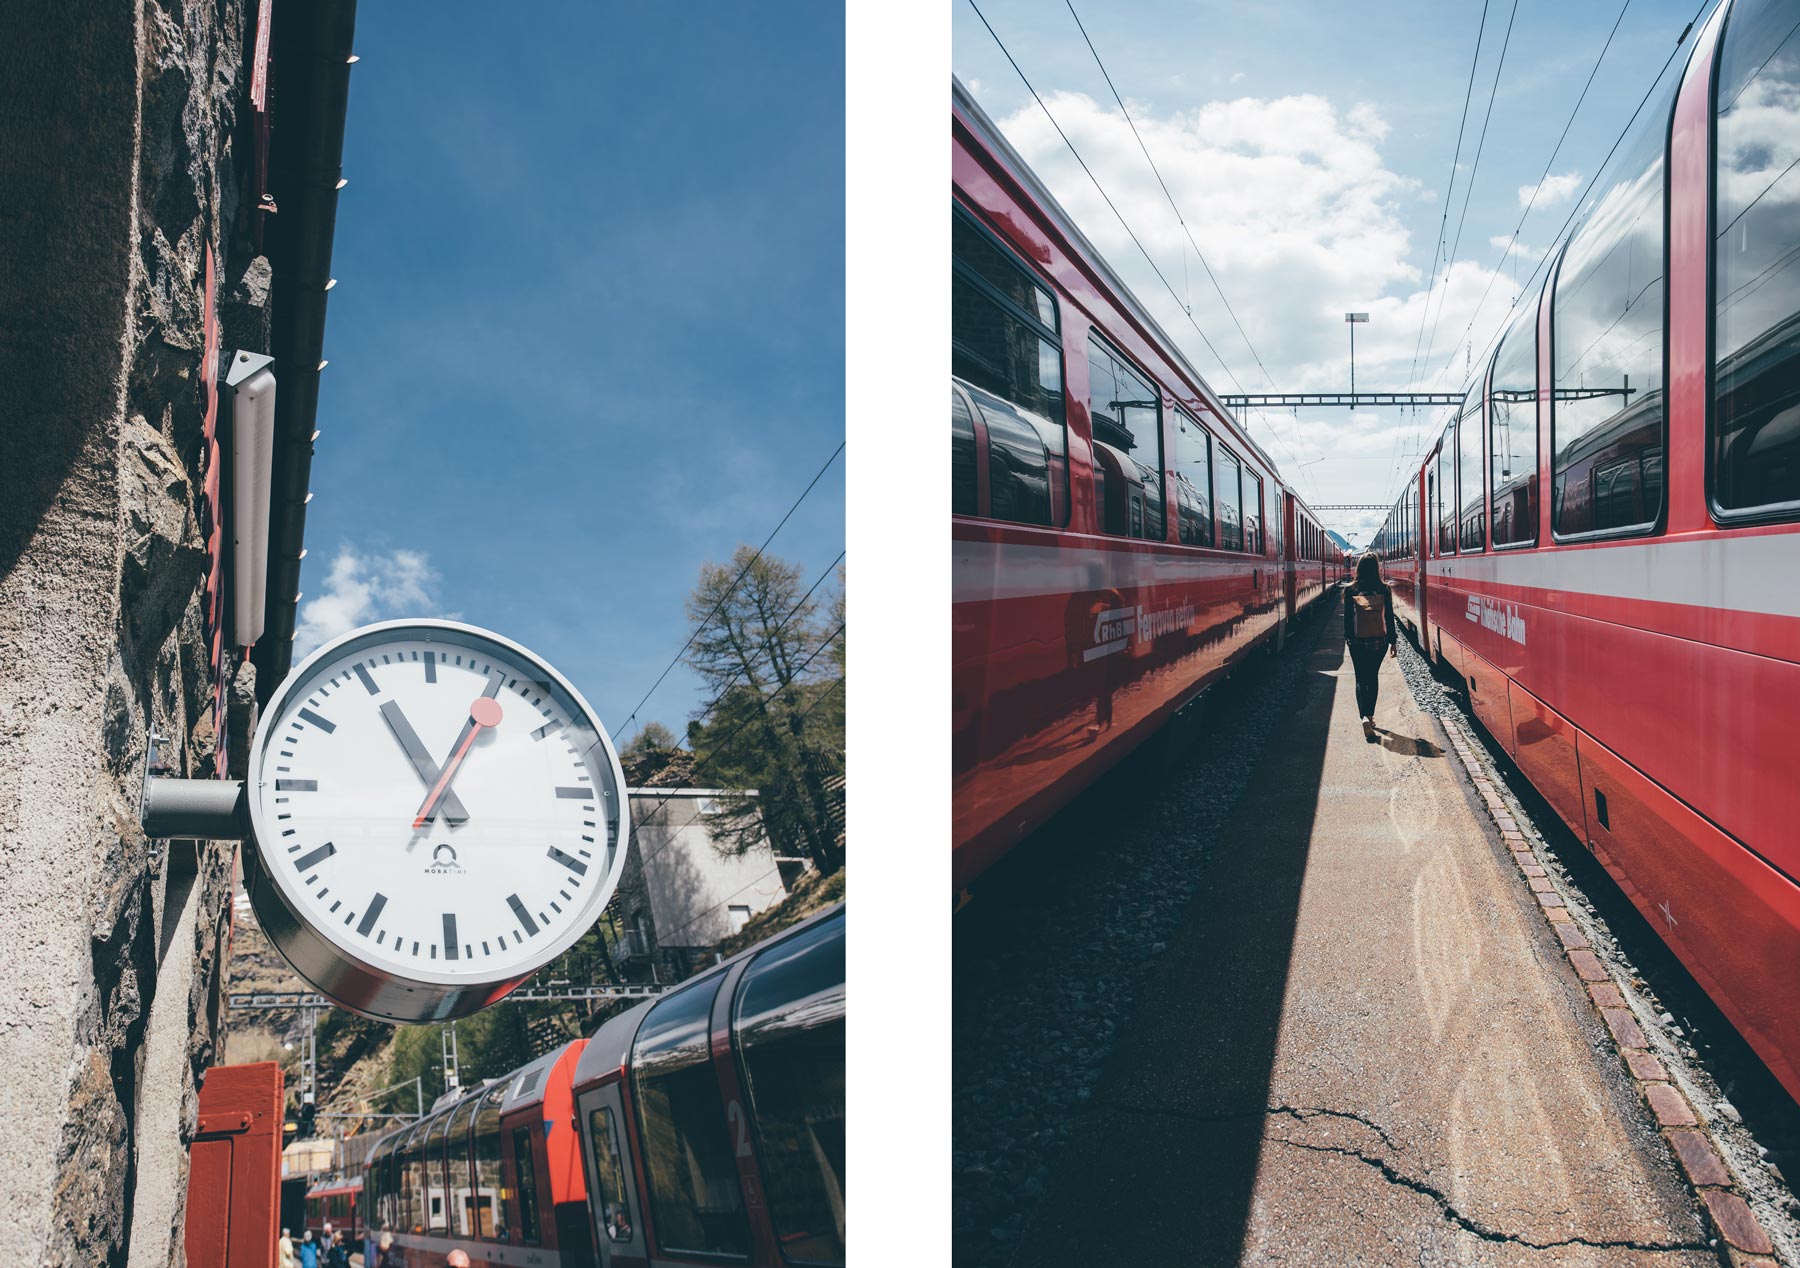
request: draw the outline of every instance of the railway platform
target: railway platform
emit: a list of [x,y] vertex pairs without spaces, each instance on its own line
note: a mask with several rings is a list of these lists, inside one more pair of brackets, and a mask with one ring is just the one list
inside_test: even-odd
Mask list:
[[1378,744],[1363,738],[1337,620],[1323,621],[1274,759],[1261,761],[1200,879],[1195,900],[1146,981],[1020,1239],[1014,1264],[1301,1264],[1773,1264],[1766,1236],[1736,1194],[1706,1132],[1643,1038],[1522,838],[1507,833],[1459,733],[1419,710],[1394,661],[1383,662]]

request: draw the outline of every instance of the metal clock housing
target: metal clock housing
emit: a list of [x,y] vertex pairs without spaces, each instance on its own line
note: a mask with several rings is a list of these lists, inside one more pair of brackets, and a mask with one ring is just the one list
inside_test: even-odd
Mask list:
[[263,929],[298,973],[320,991],[362,1015],[395,1022],[445,1020],[472,1013],[498,1000],[575,943],[595,922],[616,888],[630,831],[624,778],[615,747],[589,705],[564,677],[531,651],[489,630],[446,620],[402,620],[366,626],[323,645],[289,676],[265,709],[252,744],[247,794],[254,837],[245,850],[247,890]]

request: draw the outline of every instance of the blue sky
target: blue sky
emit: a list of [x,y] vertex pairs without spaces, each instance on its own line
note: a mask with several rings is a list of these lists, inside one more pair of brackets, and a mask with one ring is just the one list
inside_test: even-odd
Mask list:
[[[979,0],[982,10],[1182,298],[1172,298],[1083,174],[966,0],[954,0],[953,68],[1218,392],[1344,390],[1348,377],[1347,310],[1371,311],[1372,322],[1357,329],[1358,388],[1460,390],[1469,343],[1478,356],[1568,215],[1696,10],[1700,0],[1633,0],[1518,239],[1523,249],[1500,267],[1504,250],[1621,8],[1621,0],[1584,3],[1490,0],[1446,234],[1454,240],[1466,190],[1473,190],[1451,267],[1427,294],[1483,5],[1480,0],[1413,0],[1371,5],[1271,0],[1249,5],[1166,0],[1076,0],[1075,8],[1270,378],[1265,378],[1205,275],[1066,5],[1035,0]],[[1314,502],[1385,502],[1395,494],[1401,455],[1435,430],[1424,415],[1338,410],[1274,414],[1252,434]],[[1436,316],[1436,348],[1427,366],[1413,366],[1427,305]],[[1203,345],[1182,310],[1186,303],[1242,389]],[[1341,516],[1332,526],[1366,532],[1380,517]],[[1480,132],[1500,67],[1484,142]]]
[[[756,7],[720,3],[680,5],[537,3],[529,11],[495,4],[365,5],[360,9],[333,271],[307,545],[298,651],[354,624],[406,615],[450,615],[503,632],[542,654],[574,681],[612,728],[624,719],[689,634],[682,606],[703,561],[725,562],[740,542],[760,543],[843,437],[843,8],[828,2]],[[814,579],[844,548],[844,501],[841,457],[769,548]],[[704,697],[685,665],[673,672],[642,713],[680,731]]]

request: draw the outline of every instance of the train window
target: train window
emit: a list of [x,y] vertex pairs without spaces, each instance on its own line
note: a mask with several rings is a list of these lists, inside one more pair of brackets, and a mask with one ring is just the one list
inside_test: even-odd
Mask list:
[[1713,499],[1722,516],[1737,513],[1791,516],[1800,511],[1800,249],[1800,44],[1791,4],[1761,0],[1737,0],[1723,31],[1717,81],[1715,231],[1714,407],[1711,435]]
[[448,1200],[445,1170],[445,1145],[450,1119],[447,1115],[440,1120],[434,1120],[426,1137],[426,1157],[428,1197],[427,1223],[429,1231],[435,1234],[448,1233]]
[[503,1181],[500,1110],[507,1084],[502,1081],[482,1097],[473,1122],[474,1134],[473,1150],[475,1171],[474,1211],[476,1219],[476,1235],[484,1239],[505,1241],[508,1237]]
[[1243,491],[1244,495],[1243,528],[1244,548],[1248,553],[1264,554],[1265,544],[1262,534],[1262,480],[1260,476],[1246,470],[1244,474]]
[[970,407],[953,384],[951,391],[952,410],[952,514],[978,514],[978,484],[975,429]]
[[475,1201],[468,1128],[480,1097],[471,1096],[464,1099],[450,1121],[448,1139],[450,1227],[457,1236],[476,1236]]
[[641,1118],[651,1222],[658,1248],[666,1254],[694,1253],[745,1257],[751,1250],[750,1235],[735,1163],[735,1149],[709,1052],[709,1015],[719,981],[716,977],[662,998],[648,1013],[633,1048],[634,1085]]
[[1095,479],[1102,509],[1101,527],[1106,533],[1157,540],[1165,539],[1160,390],[1092,334],[1089,340],[1089,406],[1094,438]]
[[1062,522],[1067,499],[1062,494],[1066,478],[1066,450],[1062,425],[1020,409],[992,394],[970,384],[968,389],[983,422],[987,440],[990,516],[1006,521],[1049,525]]
[[771,1214],[786,1259],[804,1263],[841,1264],[845,1262],[845,1103],[846,1090],[845,969],[845,921],[832,918],[757,956],[746,972],[736,1000],[735,1027]]
[[953,206],[952,374],[1061,425],[1065,418],[1061,348],[1057,338],[1057,313],[1054,299],[1033,274],[961,208]]
[[511,1132],[514,1155],[520,1235],[524,1243],[534,1246],[540,1242],[539,1219],[539,1198],[531,1133],[529,1127],[517,1127]]
[[1463,554],[1485,550],[1485,507],[1483,487],[1482,411],[1483,384],[1479,381],[1466,395],[1458,430],[1460,450],[1459,465],[1459,549]]
[[1663,497],[1661,476],[1664,423],[1664,200],[1666,124],[1678,76],[1674,77],[1643,128],[1598,183],[1599,193],[1570,239],[1555,276],[1552,313],[1552,527],[1559,536],[1649,529],[1659,517]]
[[1535,542],[1537,530],[1536,384],[1537,370],[1537,303],[1529,303],[1506,333],[1494,358],[1489,407],[1492,534],[1495,546]]
[[1243,546],[1240,476],[1240,462],[1232,452],[1222,446],[1217,449],[1217,470],[1216,499],[1219,547],[1229,550],[1241,550]]
[[1175,488],[1177,499],[1178,539],[1186,545],[1213,546],[1212,485],[1212,448],[1210,434],[1194,419],[1176,409],[1175,465]]
[[1446,429],[1440,441],[1437,465],[1438,549],[1440,555],[1455,554],[1457,538],[1457,484],[1455,476],[1455,425],[1454,420]]
[[423,1232],[425,1203],[423,1189],[423,1176],[419,1166],[420,1150],[419,1141],[423,1133],[423,1126],[409,1130],[399,1148],[398,1158],[401,1178],[401,1226],[410,1232]]
[[624,1179],[613,1115],[609,1107],[598,1107],[589,1115],[589,1130],[596,1173],[594,1180],[600,1199],[603,1230],[608,1240],[614,1243],[630,1242],[634,1236],[629,1218]]

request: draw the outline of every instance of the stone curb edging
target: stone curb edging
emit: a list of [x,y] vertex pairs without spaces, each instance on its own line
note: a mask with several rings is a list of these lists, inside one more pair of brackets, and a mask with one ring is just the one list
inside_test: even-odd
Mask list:
[[1439,720],[1509,852],[1610,1035],[1628,1073],[1654,1117],[1657,1127],[1705,1210],[1710,1223],[1737,1268],[1778,1268],[1775,1246],[1740,1192],[1710,1131],[1653,1051],[1618,985],[1573,920],[1567,905],[1478,755],[1480,745],[1470,738],[1463,720],[1440,716]]

